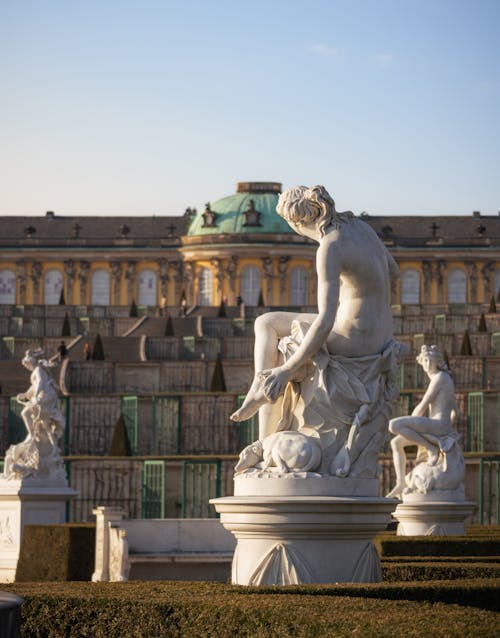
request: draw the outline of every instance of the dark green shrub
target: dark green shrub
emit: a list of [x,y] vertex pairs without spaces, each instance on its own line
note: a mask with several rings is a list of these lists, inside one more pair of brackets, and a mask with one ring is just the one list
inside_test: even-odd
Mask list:
[[68,313],[65,313],[61,334],[62,337],[66,337],[71,336],[71,330],[70,321],[68,315]]
[[171,336],[175,336],[175,333],[173,323],[171,316],[168,316],[166,323],[164,335],[169,337]]
[[105,355],[102,340],[99,334],[97,334],[94,344],[92,352],[92,359],[95,360],[105,360]]
[[16,575],[16,582],[37,582],[90,580],[94,567],[95,539],[95,524],[81,524],[39,525],[25,525]]
[[223,302],[225,301],[221,301],[218,311],[218,315],[216,315],[220,318],[224,318],[227,317],[226,306],[227,305]]
[[132,456],[132,450],[123,414],[121,414],[117,421],[114,428],[110,445],[108,456]]
[[494,296],[491,296],[488,312],[490,314],[494,314],[497,312],[495,300]]
[[481,312],[478,328],[478,332],[487,332],[487,326],[484,314],[482,313]]
[[433,536],[411,537],[381,535],[376,538],[375,543],[382,558],[396,556],[400,557],[427,556],[439,557],[450,556],[500,556],[500,539],[496,536],[489,537],[445,536]]
[[64,288],[61,288],[61,291],[59,301],[59,305],[64,305],[66,304],[65,299]]
[[216,360],[214,370],[211,381],[210,388],[210,392],[226,392],[227,390],[225,381],[223,368],[221,354],[219,353]]
[[423,635],[472,637],[498,635],[498,618],[494,611],[498,606],[498,580],[480,580],[454,582],[446,581],[403,583],[325,585],[251,588],[212,583],[166,582],[94,583],[19,583],[1,586],[6,590],[14,591],[24,598],[22,636],[50,638],[91,636],[95,638],[135,637],[140,638],[187,637],[238,638],[312,638],[363,636],[390,636],[403,635],[407,638],[419,638]]
[[134,299],[132,302],[130,308],[129,316],[132,317],[138,317],[138,310]]
[[472,351],[472,346],[468,330],[465,330],[463,337],[460,354],[462,356],[472,356],[473,352]]
[[261,289],[259,294],[258,303],[257,302],[258,307],[262,307],[265,306],[264,296],[263,293],[262,289]]

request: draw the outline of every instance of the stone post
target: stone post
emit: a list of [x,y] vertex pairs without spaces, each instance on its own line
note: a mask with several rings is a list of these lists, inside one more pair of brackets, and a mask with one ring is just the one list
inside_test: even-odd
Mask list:
[[110,552],[109,531],[110,523],[119,522],[123,520],[125,513],[122,508],[100,506],[92,510],[96,518],[96,535],[95,558],[95,569],[92,575],[92,582],[106,581],[110,580],[109,564]]

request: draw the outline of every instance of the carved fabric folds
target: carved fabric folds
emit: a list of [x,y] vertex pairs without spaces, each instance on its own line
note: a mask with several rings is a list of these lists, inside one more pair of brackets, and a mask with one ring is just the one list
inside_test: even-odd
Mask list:
[[[348,357],[330,354],[325,344],[310,362],[304,365],[296,376],[296,380],[288,384],[284,396],[281,420],[278,425],[278,430],[310,430],[310,434],[320,435],[323,450],[338,438],[338,432],[350,427],[362,406],[367,406],[368,410],[364,420],[367,424],[381,413],[389,419],[393,403],[399,394],[399,387],[397,375],[400,363],[407,349],[405,345],[392,339],[380,354],[357,357]],[[291,335],[281,339],[277,347],[287,361],[301,344],[310,326],[309,322],[301,320],[293,320]]]

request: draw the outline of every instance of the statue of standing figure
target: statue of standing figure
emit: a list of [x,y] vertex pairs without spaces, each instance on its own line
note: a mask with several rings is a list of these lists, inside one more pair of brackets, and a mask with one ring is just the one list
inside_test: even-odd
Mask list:
[[[457,432],[454,425],[458,411],[453,380],[449,369],[440,350],[434,345],[423,345],[417,360],[429,378],[429,385],[422,399],[414,409],[411,416],[405,416],[392,419],[389,424],[389,431],[395,435],[391,442],[396,478],[396,485],[387,496],[400,498],[413,492],[424,494],[437,490],[453,490],[462,489],[465,475],[465,466]],[[417,466],[406,476],[406,460],[405,447],[418,445]]]
[[20,479],[28,477],[56,479],[66,479],[65,473],[58,443],[63,434],[65,427],[65,420],[59,406],[58,387],[50,372],[50,368],[55,365],[44,359],[42,350],[33,351],[27,350],[21,364],[31,372],[30,379],[31,384],[28,390],[24,393],[17,395],[16,400],[24,406],[20,413],[27,431],[27,436],[22,442],[10,446],[6,453],[3,477],[7,479]]
[[276,432],[294,430],[318,438],[323,452],[321,474],[343,477],[348,476],[373,477],[377,476],[377,456],[386,434],[393,401],[398,396],[397,369],[405,347],[393,340],[392,316],[390,304],[390,280],[400,274],[393,258],[370,226],[351,212],[337,212],[333,200],[323,186],[299,186],[280,194],[277,211],[297,233],[319,243],[316,260],[318,283],[318,313],[268,312],[255,320],[255,376],[243,405],[230,417],[235,421],[243,421],[259,411],[259,440],[264,441]]

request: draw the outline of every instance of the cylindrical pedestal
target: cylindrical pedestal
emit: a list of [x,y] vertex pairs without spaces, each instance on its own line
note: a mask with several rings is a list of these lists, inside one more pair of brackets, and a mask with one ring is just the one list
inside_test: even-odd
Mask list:
[[393,515],[399,522],[396,535],[408,536],[431,535],[465,535],[465,522],[474,510],[475,503],[468,501],[456,501],[434,500],[429,495],[412,494],[403,496],[403,503],[398,505]]
[[224,527],[236,535],[237,545],[233,559],[232,584],[249,585],[275,585],[349,582],[377,582],[380,578],[380,560],[372,541],[375,535],[386,528],[397,500],[377,497],[287,496],[234,496],[212,500]]

